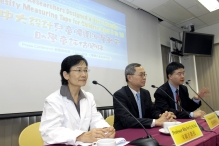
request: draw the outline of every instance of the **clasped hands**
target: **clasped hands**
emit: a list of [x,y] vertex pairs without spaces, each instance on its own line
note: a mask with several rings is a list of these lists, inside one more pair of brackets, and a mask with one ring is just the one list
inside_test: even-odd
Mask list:
[[91,130],[87,132],[85,132],[79,136],[78,136],[76,141],[79,141],[88,143],[97,141],[98,139],[105,138],[114,138],[115,136],[115,131],[114,127],[110,126],[112,127],[100,128],[94,128]]
[[159,119],[156,119],[155,122],[155,126],[163,126],[163,122],[172,122],[177,121],[175,119],[176,117],[173,112],[171,112],[165,111],[164,113],[159,115]]

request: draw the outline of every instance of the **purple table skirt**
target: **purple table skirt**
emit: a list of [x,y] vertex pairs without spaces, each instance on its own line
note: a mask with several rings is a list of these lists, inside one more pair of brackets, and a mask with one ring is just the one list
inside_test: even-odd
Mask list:
[[[219,146],[219,126],[218,126],[212,130],[215,132],[208,132],[202,131],[203,135],[203,136],[197,139],[185,144],[185,146]],[[147,130],[150,135],[155,139],[157,140],[160,145],[170,146],[174,145],[174,143],[170,135],[160,133],[159,130],[162,127],[153,127],[155,128],[147,129]],[[145,131],[142,129],[131,129],[132,128],[128,129],[122,130],[116,132],[116,138],[122,137],[126,139],[127,141],[131,141],[141,137],[145,137],[146,135]],[[202,126],[205,130],[209,130],[209,128],[207,124],[204,119],[196,119],[197,123]],[[52,145],[48,145],[51,146],[67,146],[63,144],[54,144]],[[178,119],[178,121],[184,122],[188,121],[188,119]]]
[[[219,126],[218,126],[212,130],[214,131],[214,132],[208,132],[202,131],[203,135],[203,136],[197,139],[185,144],[185,146],[215,146],[219,145]],[[147,130],[150,135],[155,139],[157,140],[160,145],[164,145],[169,146],[174,145],[174,144],[173,140],[170,135],[160,133],[159,130],[162,127],[153,127],[155,128],[147,129]],[[131,141],[141,137],[145,137],[146,135],[144,130],[142,129],[124,129],[126,130],[121,130],[116,132],[116,137],[124,137],[127,141]],[[204,119],[196,119],[197,123],[202,126],[205,130],[209,130],[209,128],[207,124]],[[178,121],[184,122],[188,121],[188,119],[178,119]]]

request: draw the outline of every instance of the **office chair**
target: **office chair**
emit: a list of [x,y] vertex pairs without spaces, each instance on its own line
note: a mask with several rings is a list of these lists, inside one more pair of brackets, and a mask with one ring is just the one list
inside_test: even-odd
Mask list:
[[21,133],[19,137],[19,146],[43,146],[44,143],[40,134],[39,130],[40,122],[38,122],[33,124],[32,124],[26,127]]
[[114,115],[110,115],[112,116],[109,116],[105,119],[107,123],[111,126],[113,126],[114,122]]

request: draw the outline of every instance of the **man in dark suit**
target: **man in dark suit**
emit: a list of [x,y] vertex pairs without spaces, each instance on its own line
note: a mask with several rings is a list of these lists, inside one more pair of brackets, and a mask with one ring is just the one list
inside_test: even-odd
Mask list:
[[[201,106],[201,101],[200,101],[198,96],[196,94],[191,100],[189,96],[187,87],[183,85],[185,77],[185,74],[184,67],[181,63],[175,62],[171,62],[166,68],[166,73],[168,81],[161,86],[159,88],[163,89],[173,100],[177,102],[178,103],[174,103],[162,90],[158,89],[156,90],[154,94],[155,100],[155,105],[161,112],[164,111],[169,111],[173,112],[176,116],[178,118],[190,118],[188,117],[199,118],[205,116],[205,112],[201,110],[195,110]],[[208,88],[203,88],[198,94],[202,97],[204,97],[205,93],[206,93],[210,92]],[[187,112],[183,111],[180,107],[180,106],[187,111]]]
[[[114,93],[114,97],[118,99],[136,118],[140,121],[143,126],[147,128],[157,126],[162,126],[164,122],[169,121],[173,121],[175,117],[172,112],[164,112],[162,115],[160,111],[156,110],[152,103],[149,91],[142,88],[141,87],[145,86],[146,80],[146,74],[144,69],[140,64],[136,63],[132,63],[127,66],[125,70],[125,75],[126,81],[128,85],[123,87],[119,90]],[[141,128],[140,124],[114,99],[113,102],[115,118],[114,119],[114,127],[117,131],[118,130],[129,128]]]

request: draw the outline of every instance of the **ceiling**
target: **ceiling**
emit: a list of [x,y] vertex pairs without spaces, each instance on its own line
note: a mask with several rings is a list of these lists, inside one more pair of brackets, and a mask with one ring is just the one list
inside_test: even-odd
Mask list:
[[218,10],[211,12],[206,9],[202,4],[200,4],[198,0],[118,0],[136,9],[140,9],[145,11],[163,20],[160,24],[177,32],[181,32],[184,30],[188,30],[188,27],[192,24],[194,25],[195,29],[195,30],[212,25],[218,23],[219,23],[219,10]]

